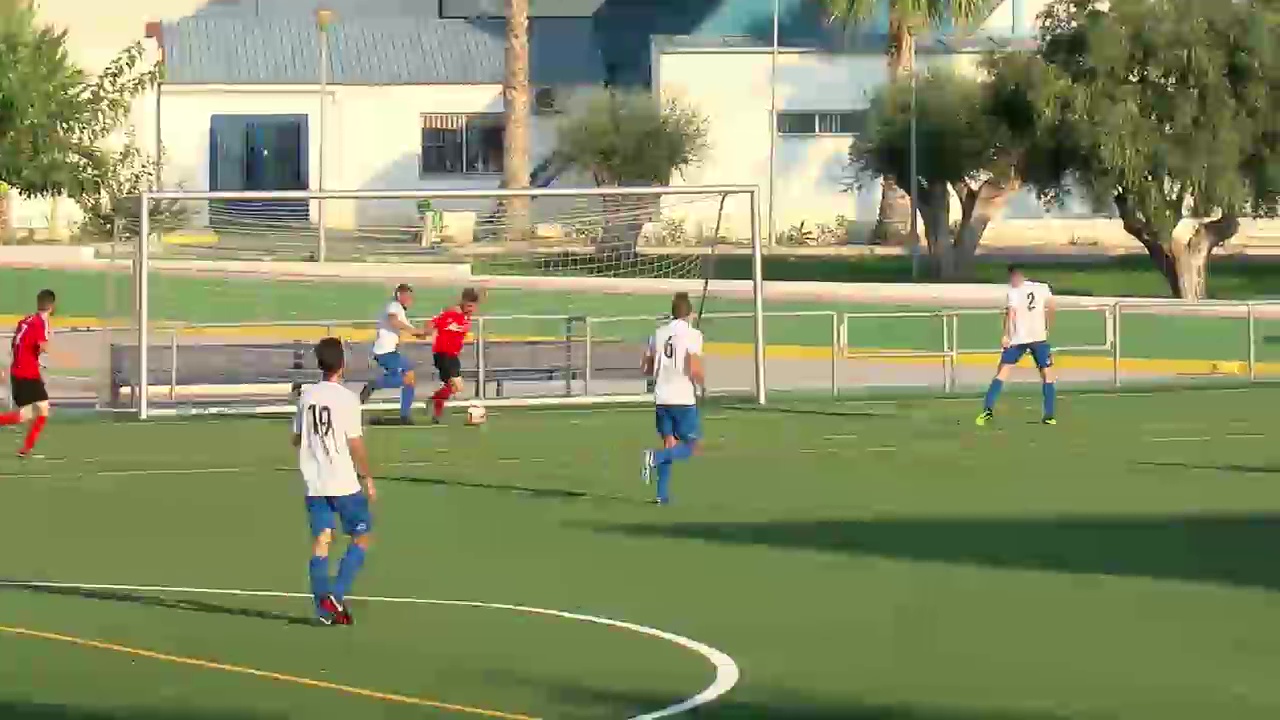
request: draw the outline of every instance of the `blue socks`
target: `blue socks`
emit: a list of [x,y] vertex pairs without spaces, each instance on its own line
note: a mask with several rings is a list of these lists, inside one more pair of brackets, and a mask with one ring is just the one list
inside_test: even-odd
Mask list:
[[999,395],[1003,388],[1004,382],[998,378],[994,378],[991,383],[986,393],[984,401],[984,410],[991,411]]
[[657,481],[657,498],[661,503],[669,501],[668,489],[673,462],[686,460],[693,455],[693,446],[688,443],[680,443],[670,448],[654,451],[654,463],[656,467]]
[[416,391],[416,387],[412,385],[404,385],[401,387],[400,404],[400,416],[403,418],[409,418]]
[[1056,384],[1052,382],[1047,382],[1042,385],[1043,398],[1044,418],[1055,418],[1056,388]]
[[344,599],[351,588],[355,579],[364,563],[366,555],[366,550],[353,542],[348,547],[345,554],[340,563],[338,573],[333,585],[333,595],[340,601]]
[[309,563],[309,572],[311,591],[317,605],[326,596],[330,594],[329,565],[328,557],[312,556]]

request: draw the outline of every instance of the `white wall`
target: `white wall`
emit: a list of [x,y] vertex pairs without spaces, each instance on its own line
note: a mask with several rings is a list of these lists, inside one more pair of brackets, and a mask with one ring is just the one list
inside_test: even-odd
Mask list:
[[[419,176],[422,115],[430,113],[501,113],[503,105],[501,85],[440,85],[432,86],[329,86],[325,138],[325,188],[332,189],[391,190],[418,189],[487,189],[499,187],[500,174],[448,174]],[[192,190],[209,190],[210,118],[218,114],[298,114],[308,116],[310,188],[319,190],[320,124],[319,88],[315,86],[168,86],[164,87],[162,105],[162,139],[166,155],[164,186]],[[416,211],[414,201],[360,201],[330,201],[326,208],[326,224],[336,227],[412,221]],[[551,149],[551,124],[545,117],[533,118],[532,159],[535,164]]]

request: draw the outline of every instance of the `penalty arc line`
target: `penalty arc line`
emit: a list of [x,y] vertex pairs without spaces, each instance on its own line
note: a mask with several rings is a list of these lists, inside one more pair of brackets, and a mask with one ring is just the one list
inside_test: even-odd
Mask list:
[[506,720],[538,720],[533,717],[388,693],[257,669],[146,650],[61,634],[0,625],[0,633],[64,642],[80,646],[110,651],[167,662],[245,675],[329,690],[380,700]]
[[[590,623],[627,631],[663,640],[699,654],[711,663],[715,670],[713,682],[697,694],[685,700],[661,709],[632,717],[626,720],[657,720],[678,715],[708,704],[722,697],[736,686],[741,676],[740,669],[732,657],[722,651],[693,639],[651,627],[603,617],[520,605],[474,601],[428,599],[408,597],[358,596],[352,595],[349,599],[372,602],[460,607],[503,610]],[[0,580],[0,587],[53,588],[137,592],[203,594],[248,597],[311,598],[310,594],[295,592],[207,588],[102,584],[88,584]]]

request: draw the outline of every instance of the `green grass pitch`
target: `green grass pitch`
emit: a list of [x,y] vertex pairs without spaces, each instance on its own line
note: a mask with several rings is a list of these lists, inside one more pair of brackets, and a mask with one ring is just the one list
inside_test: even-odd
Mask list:
[[[706,407],[707,452],[675,471],[673,506],[651,507],[638,477],[638,452],[651,441],[652,417],[647,408],[494,412],[486,426],[370,430],[368,437],[380,481],[375,544],[357,590],[364,595],[518,604],[630,621],[706,643],[730,655],[743,672],[737,688],[688,717],[745,720],[849,720],[1268,719],[1280,716],[1280,562],[1280,468],[1272,425],[1280,389],[1065,396],[1057,428],[1039,427],[1036,397],[1006,396],[995,428],[975,428],[972,400],[791,404],[765,410],[728,405]],[[257,720],[333,718],[468,718],[478,709],[551,720],[633,718],[682,701],[711,684],[714,669],[702,656],[663,639],[577,621],[490,608],[357,601],[353,628],[310,628],[306,599],[130,590],[0,588],[0,718]],[[20,464],[9,456],[17,433],[0,432],[1,577],[23,581],[305,592],[308,538],[287,420],[224,418],[138,423],[55,417],[42,447],[49,459]],[[406,699],[465,706],[472,711],[406,703]]]

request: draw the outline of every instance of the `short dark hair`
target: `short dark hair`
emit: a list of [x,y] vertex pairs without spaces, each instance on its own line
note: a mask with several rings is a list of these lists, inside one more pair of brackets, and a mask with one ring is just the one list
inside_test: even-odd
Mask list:
[[46,311],[53,307],[56,301],[56,295],[54,291],[50,289],[42,289],[37,296],[37,307],[39,311]]
[[463,289],[461,295],[461,302],[468,303],[478,303],[480,299],[480,293],[474,288],[469,287]]
[[677,292],[673,297],[671,307],[671,313],[674,318],[681,319],[687,318],[693,311],[693,306],[688,292]]
[[1023,273],[1023,268],[1020,264],[1012,263],[1007,266],[1007,273],[1011,275]]
[[326,378],[332,376],[343,370],[345,363],[343,342],[337,337],[327,337],[318,342],[315,348],[315,354],[318,366]]
[[395,289],[395,294],[399,294],[404,292],[413,293],[414,292],[412,286],[406,283],[402,283],[397,285]]

